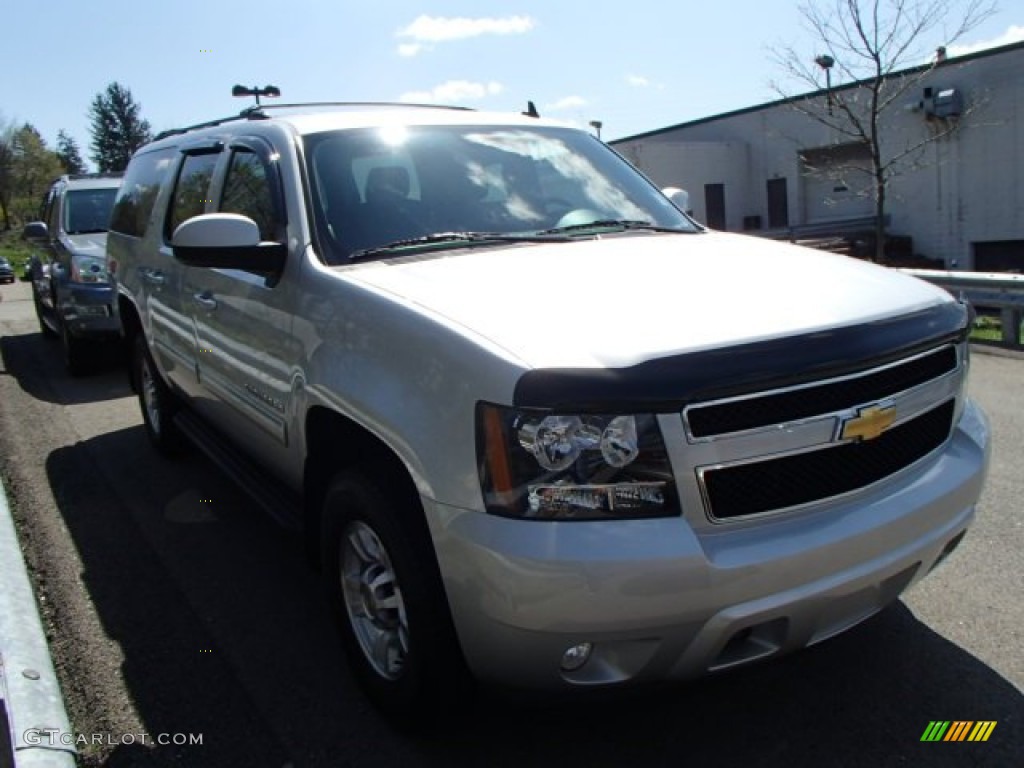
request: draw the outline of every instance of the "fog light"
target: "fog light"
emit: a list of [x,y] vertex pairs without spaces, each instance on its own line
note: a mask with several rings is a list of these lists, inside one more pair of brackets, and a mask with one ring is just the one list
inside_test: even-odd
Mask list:
[[563,655],[561,666],[563,671],[571,672],[580,669],[588,660],[591,654],[593,646],[588,641],[568,648]]

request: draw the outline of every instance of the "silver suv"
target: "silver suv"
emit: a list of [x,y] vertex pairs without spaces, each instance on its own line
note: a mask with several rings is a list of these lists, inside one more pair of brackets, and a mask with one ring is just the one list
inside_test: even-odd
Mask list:
[[109,280],[105,264],[105,253],[107,229],[115,197],[121,182],[121,174],[64,175],[51,185],[44,199],[41,211],[42,220],[26,224],[23,236],[42,249],[30,259],[29,268],[33,299],[40,329],[45,337],[62,339],[66,366],[72,374],[82,373],[88,365],[91,354],[90,345],[97,342],[116,341],[119,337],[120,324],[115,314],[115,292]]
[[471,680],[570,691],[692,677],[775,656],[824,640],[882,609],[956,548],[972,520],[988,461],[988,423],[966,394],[969,309],[932,285],[864,262],[765,240],[704,230],[608,146],[583,131],[534,117],[450,109],[367,106],[262,108],[163,136],[134,155],[116,203],[107,247],[125,333],[134,347],[133,377],[149,438],[165,454],[195,442],[274,515],[301,528],[338,616],[351,666],[373,700],[395,714],[433,713],[462,698]]

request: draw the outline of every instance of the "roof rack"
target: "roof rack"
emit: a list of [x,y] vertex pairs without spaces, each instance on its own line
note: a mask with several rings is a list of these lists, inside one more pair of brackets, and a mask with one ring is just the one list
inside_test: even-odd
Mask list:
[[419,103],[393,102],[348,101],[350,102],[315,102],[254,105],[242,110],[239,114],[179,128],[171,129],[159,133],[153,140],[156,141],[167,137],[205,128],[217,126],[227,122],[242,120],[252,120],[269,119],[266,110],[272,110],[291,109],[313,107],[373,107],[417,109],[430,109],[460,111],[474,111],[470,108],[466,107]]
[[80,174],[62,174],[52,179],[49,184],[79,180],[99,179],[110,178],[123,178],[124,172],[108,171],[110,172],[95,172]]
[[105,172],[95,172],[80,174],[65,174],[62,178],[69,180],[94,179],[111,178],[120,178],[124,175],[123,171],[107,171]]

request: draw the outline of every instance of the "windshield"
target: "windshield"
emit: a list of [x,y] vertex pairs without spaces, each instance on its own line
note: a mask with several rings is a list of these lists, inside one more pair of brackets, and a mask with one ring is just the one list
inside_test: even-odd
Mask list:
[[114,200],[117,192],[117,187],[69,191],[65,197],[64,217],[64,229],[68,235],[107,232]]
[[534,235],[569,226],[577,236],[587,222],[640,222],[666,229],[693,232],[699,229],[637,171],[613,151],[584,132],[567,128],[500,126],[394,126],[313,134],[304,139],[314,218],[325,259],[336,265],[365,254],[381,256],[372,250],[393,243],[455,233],[483,233],[499,236]]

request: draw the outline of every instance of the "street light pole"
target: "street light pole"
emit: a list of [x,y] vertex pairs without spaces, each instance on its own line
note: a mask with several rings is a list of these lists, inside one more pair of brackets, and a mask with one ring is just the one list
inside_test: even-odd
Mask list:
[[833,106],[831,88],[831,69],[835,63],[834,58],[827,54],[823,54],[818,56],[814,59],[815,63],[825,71],[826,79],[826,94],[828,113],[831,117],[833,114]]

